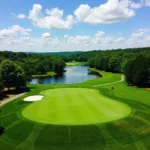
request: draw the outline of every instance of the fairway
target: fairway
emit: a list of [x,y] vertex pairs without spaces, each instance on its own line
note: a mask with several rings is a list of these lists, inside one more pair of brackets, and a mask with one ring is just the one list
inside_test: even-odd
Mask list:
[[75,125],[96,124],[101,123],[108,122],[120,119],[130,114],[131,110],[126,104],[113,100],[100,94],[98,90],[89,89],[81,88],[60,88],[58,89],[46,90],[39,93],[45,97],[40,101],[35,102],[26,107],[22,112],[22,115],[26,118],[33,121],[41,123],[49,124],[64,125]]

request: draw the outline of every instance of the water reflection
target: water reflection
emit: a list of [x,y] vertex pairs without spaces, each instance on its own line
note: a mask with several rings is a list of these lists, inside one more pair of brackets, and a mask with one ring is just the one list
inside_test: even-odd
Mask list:
[[69,66],[65,68],[66,72],[62,75],[57,75],[49,77],[38,78],[34,78],[32,79],[31,84],[66,84],[79,83],[87,80],[92,79],[99,77],[99,75],[93,72],[88,71],[88,67],[86,66]]

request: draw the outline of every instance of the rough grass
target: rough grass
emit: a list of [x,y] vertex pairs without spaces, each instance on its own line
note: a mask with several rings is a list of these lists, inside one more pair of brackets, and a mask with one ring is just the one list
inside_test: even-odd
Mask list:
[[13,124],[11,124],[11,125],[5,132],[4,136],[8,137],[11,141],[12,139],[15,144],[19,144],[23,141],[27,139],[26,138],[29,136],[33,129],[34,125],[34,124],[24,121],[19,123]]
[[[33,103],[24,103],[23,100],[24,96],[12,102],[6,105],[1,108],[0,117],[0,126],[4,126],[6,129],[3,135],[0,136],[0,150],[40,150],[150,150],[150,145],[149,141],[150,137],[150,92],[147,90],[134,87],[130,87],[124,82],[110,85],[105,85],[97,88],[101,94],[107,97],[123,102],[132,107],[133,111],[129,116],[123,119],[103,124],[99,124],[80,126],[76,126],[44,125],[37,123],[28,121],[21,116],[20,112],[26,107]],[[93,85],[117,81],[115,80],[120,80],[121,74],[116,74],[106,73],[103,78],[87,81],[81,84],[67,85],[36,85],[29,86],[31,89],[31,91],[25,95],[26,96],[37,94],[44,90],[56,88],[81,88],[85,87],[92,88]],[[113,85],[114,90],[110,90]]]

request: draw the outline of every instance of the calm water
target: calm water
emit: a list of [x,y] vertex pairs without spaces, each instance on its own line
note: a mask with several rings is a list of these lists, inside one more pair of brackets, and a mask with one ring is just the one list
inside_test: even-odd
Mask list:
[[99,75],[93,72],[89,72],[87,66],[69,66],[65,68],[66,72],[61,76],[44,77],[42,78],[33,78],[31,82],[29,83],[34,84],[66,84],[79,83],[87,80],[92,79],[99,77],[101,77]]

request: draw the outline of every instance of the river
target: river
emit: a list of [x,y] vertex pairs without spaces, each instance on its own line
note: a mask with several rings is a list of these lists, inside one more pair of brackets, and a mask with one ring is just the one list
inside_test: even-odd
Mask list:
[[84,82],[84,81],[100,77],[101,76],[93,72],[89,71],[87,66],[68,66],[65,68],[65,72],[64,74],[60,76],[56,75],[55,76],[38,78],[33,78],[31,82],[29,83],[32,84],[70,84]]

